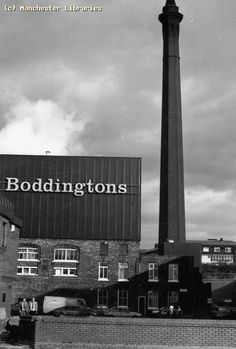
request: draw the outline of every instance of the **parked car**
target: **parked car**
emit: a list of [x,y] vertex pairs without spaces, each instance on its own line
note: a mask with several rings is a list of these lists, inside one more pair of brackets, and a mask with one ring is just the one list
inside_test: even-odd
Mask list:
[[146,317],[159,318],[168,318],[170,315],[169,308],[167,307],[163,307],[159,309],[152,309],[148,310],[146,315],[148,316]]
[[90,314],[90,309],[86,307],[78,306],[66,306],[58,308],[50,312],[50,315],[57,316],[55,317],[66,316],[89,316]]
[[214,305],[213,309],[211,311],[211,317],[214,319],[236,319],[236,307],[229,304],[221,303],[217,305]]
[[106,314],[107,316],[112,317],[129,317],[136,318],[141,317],[142,314],[137,312],[130,311],[128,307],[124,306],[120,306],[118,307],[113,307],[109,309],[108,310]]
[[90,311],[90,315],[93,316],[107,316],[108,308],[108,306],[106,305],[95,305]]
[[173,304],[173,311],[171,315],[170,311],[170,307],[163,307],[159,309],[158,308],[154,309],[151,309],[147,311],[147,317],[158,318],[170,318],[168,317],[178,318],[182,317],[183,314],[180,306],[175,304]]
[[63,307],[68,307],[75,306],[87,307],[85,300],[82,298],[71,297],[53,296],[45,296],[43,302],[43,313],[45,314],[50,313],[54,310]]

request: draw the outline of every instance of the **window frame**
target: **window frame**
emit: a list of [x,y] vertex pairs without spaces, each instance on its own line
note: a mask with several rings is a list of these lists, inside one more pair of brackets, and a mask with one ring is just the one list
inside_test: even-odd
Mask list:
[[[171,290],[169,291],[168,292],[168,305],[178,303],[179,301],[179,294],[178,290]],[[175,294],[175,295],[172,294],[176,293]]]
[[119,255],[122,256],[127,256],[128,254],[128,244],[126,243],[121,243],[119,246]]
[[[158,290],[155,290],[153,289],[148,291],[148,309],[158,309],[159,303],[159,295]],[[153,303],[154,304],[150,304],[152,299]]]
[[[172,263],[168,265],[168,282],[179,282],[179,265],[175,263]],[[177,273],[177,277],[175,277],[176,275]]]
[[[58,248],[54,248],[54,258],[53,262],[62,263],[78,263],[78,249],[76,248],[70,248],[60,247]],[[64,251],[65,255],[64,259],[60,258],[61,259],[55,258],[57,257],[56,255],[58,251]],[[70,251],[73,251],[75,253],[76,257],[76,259],[70,259],[67,258]],[[74,258],[74,254],[73,257]]]
[[119,262],[118,269],[118,281],[129,281],[128,277],[129,267],[127,262]]
[[[18,261],[39,261],[39,248],[30,246],[19,246],[18,249]],[[19,258],[19,255],[22,254],[26,254],[26,258]],[[29,258],[28,259],[29,255],[35,255],[35,258]],[[26,250],[25,252],[21,251],[20,253],[20,248],[22,250]],[[36,252],[31,251],[31,253],[30,250],[35,250]]]
[[[148,281],[151,282],[158,282],[159,280],[159,267],[158,263],[154,262],[150,263],[149,262],[148,269]],[[157,274],[155,277],[155,273]]]
[[202,251],[202,252],[206,253],[210,253],[208,252],[210,251],[208,246],[203,246]]
[[222,263],[226,263],[231,264],[234,262],[234,257],[232,253],[231,255],[225,254],[214,254],[212,255],[211,256],[211,262],[214,263],[218,264]]
[[[78,276],[77,272],[77,268],[75,267],[55,267],[53,268],[54,272],[53,276],[56,277],[73,277],[73,278]],[[75,272],[74,274],[69,274],[71,273],[65,274],[64,275],[64,270],[67,270],[68,272],[72,270],[76,271]],[[61,274],[57,274],[56,271],[61,271]]]
[[103,242],[101,243],[100,244],[100,256],[107,256],[108,254],[108,243]]
[[[108,262],[99,262],[98,275],[98,281],[109,281],[109,276],[108,271],[109,273],[108,266]],[[102,278],[101,276],[102,274]]]
[[[129,297],[128,290],[124,289],[118,289],[117,294],[117,304],[118,308],[120,306],[124,306],[128,307],[128,303]],[[125,304],[121,304],[123,303],[123,299]],[[123,293],[126,295],[121,294]]]
[[227,253],[232,253],[232,247],[225,247],[225,248],[224,252]]
[[220,253],[221,251],[220,247],[214,247],[214,253]]
[[[109,294],[109,292],[107,288],[98,288],[97,291],[97,303],[98,307],[100,305],[104,305],[108,306]],[[105,302],[103,301],[104,299],[105,301]]]
[[[38,276],[38,267],[36,266],[31,266],[26,265],[22,266],[17,266],[17,275],[24,276]],[[27,268],[29,269],[29,273],[27,273],[23,272],[24,269],[28,269]],[[33,273],[32,272],[31,270],[33,269],[36,269],[37,272]],[[21,267],[22,271],[21,273],[18,271]]]

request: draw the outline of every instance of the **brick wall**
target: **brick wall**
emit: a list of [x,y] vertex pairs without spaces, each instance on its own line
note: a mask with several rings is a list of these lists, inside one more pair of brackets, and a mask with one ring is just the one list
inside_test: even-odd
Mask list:
[[[13,302],[12,293],[12,284],[16,277],[16,264],[17,254],[19,235],[19,230],[16,226],[14,231],[11,231],[10,225],[10,221],[5,218],[0,217],[0,224],[1,226],[3,221],[7,223],[6,230],[6,246],[0,246],[0,320],[4,320],[10,316],[10,309]],[[2,240],[0,243],[2,244]]]
[[55,348],[59,349],[66,348],[85,348],[89,346],[90,348],[121,347],[135,348],[142,345],[150,346],[159,345],[165,345],[185,347],[197,346],[212,347],[234,347],[236,342],[236,325],[235,321],[199,320],[175,319],[140,319],[96,318],[66,318],[60,319],[48,317],[38,317],[35,321],[30,324],[35,328],[28,332],[34,333],[35,349],[44,349]]
[[[60,240],[24,239],[20,239],[21,246],[33,246],[39,248],[39,262],[18,261],[18,265],[29,265],[38,267],[38,275],[34,276],[28,276],[18,275],[17,280],[14,285],[14,296],[15,300],[22,297],[36,297],[59,288],[69,288],[83,291],[87,290],[91,291],[101,287],[109,287],[117,283],[118,277],[118,262],[128,262],[129,268],[129,277],[135,276],[135,264],[139,254],[140,242],[126,241],[115,241],[111,240],[107,241],[108,245],[108,256],[100,256],[100,245],[102,241],[98,240]],[[78,270],[76,277],[58,276],[53,276],[53,266],[62,266],[75,267],[74,263],[57,263],[53,262],[54,258],[54,249],[62,246],[68,246],[79,249],[79,258],[76,266]],[[99,262],[106,261],[109,263],[109,281],[98,281],[98,272]],[[128,244],[128,254],[124,257],[119,254],[119,246],[123,243]],[[96,303],[96,296],[94,296],[95,300],[94,303]]]

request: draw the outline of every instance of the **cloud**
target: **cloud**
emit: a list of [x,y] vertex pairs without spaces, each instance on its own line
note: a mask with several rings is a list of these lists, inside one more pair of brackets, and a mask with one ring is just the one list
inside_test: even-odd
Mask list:
[[186,227],[188,240],[189,239],[221,238],[233,240],[235,239],[235,231],[236,219],[234,213],[236,208],[236,204],[235,200],[236,192],[232,190],[213,190],[202,187],[191,189],[186,191],[186,211],[187,223]]
[[[158,16],[165,2],[137,0],[94,0],[94,5],[104,6],[100,14],[67,13],[33,14],[15,12],[11,14],[0,11],[0,72],[1,76],[0,95],[0,148],[2,153],[43,153],[49,149],[55,154],[121,156],[141,156],[143,188],[142,205],[142,231],[145,247],[152,246],[157,239],[160,144],[162,69],[162,34]],[[180,32],[180,45],[182,85],[182,96],[187,227],[188,236],[214,236],[215,232],[225,229],[226,234],[232,236],[235,225],[232,198],[235,184],[236,158],[235,87],[236,65],[236,46],[232,44],[236,26],[236,0],[197,0],[177,0],[178,7],[184,15]],[[56,4],[65,5],[65,0],[57,0]]]
[[31,102],[27,100],[22,100],[20,103],[12,107],[7,116],[8,122],[5,127],[3,127],[0,133],[0,148],[2,153],[35,154],[45,154],[45,151],[49,151],[53,154],[65,155],[67,152],[67,143],[74,129],[76,123],[77,128],[77,132],[82,132],[85,124],[85,120],[78,120],[75,122],[72,115],[67,114],[66,111],[51,101],[46,101],[40,100],[36,102]]

